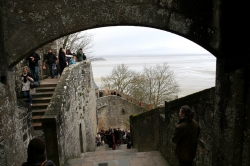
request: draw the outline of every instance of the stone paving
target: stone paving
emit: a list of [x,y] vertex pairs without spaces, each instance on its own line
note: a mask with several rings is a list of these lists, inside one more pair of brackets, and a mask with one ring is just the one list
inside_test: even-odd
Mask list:
[[67,166],[170,166],[170,165],[158,151],[140,152],[136,149],[135,148],[129,149],[126,148],[126,144],[122,144],[124,145],[119,146],[118,145],[116,150],[113,150],[106,145],[101,146],[96,148],[96,152],[87,152],[82,154],[81,158],[79,158],[68,160],[67,164],[64,165]]

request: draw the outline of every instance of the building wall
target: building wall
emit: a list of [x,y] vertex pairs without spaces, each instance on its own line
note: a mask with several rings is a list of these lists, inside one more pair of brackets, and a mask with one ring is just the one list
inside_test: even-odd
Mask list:
[[98,95],[99,97],[101,93],[103,97],[104,96],[110,96],[112,91],[113,93],[114,91],[118,94],[120,94],[122,98],[128,101],[137,105],[142,105],[140,106],[147,110],[151,110],[152,108],[152,106],[150,104],[144,103],[137,99],[132,97],[131,96],[121,92],[118,90],[112,90],[106,89],[104,90],[97,90],[99,91]]
[[99,131],[102,130],[106,130],[110,128],[130,129],[129,119],[129,116],[134,114],[138,114],[148,111],[142,107],[138,106],[138,105],[126,100],[127,99],[113,95],[114,96],[109,96],[101,97],[97,99],[98,122],[98,127]]

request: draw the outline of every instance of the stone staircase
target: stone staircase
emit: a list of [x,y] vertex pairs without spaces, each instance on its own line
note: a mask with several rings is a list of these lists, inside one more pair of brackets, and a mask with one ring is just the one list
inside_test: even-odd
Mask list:
[[40,87],[37,87],[36,89],[36,93],[32,94],[33,102],[31,109],[32,107],[32,113],[34,132],[34,136],[42,136],[43,134],[42,122],[42,118],[49,104],[55,89],[57,85],[57,82],[48,82],[48,81],[43,83],[43,81],[41,81]]
[[116,150],[113,150],[106,145],[100,146],[96,148],[96,151],[83,153],[80,158],[71,159],[66,162],[65,166],[170,166],[170,165],[158,151],[140,152],[135,148],[129,149],[126,148],[126,144],[121,144],[123,145],[117,146]]

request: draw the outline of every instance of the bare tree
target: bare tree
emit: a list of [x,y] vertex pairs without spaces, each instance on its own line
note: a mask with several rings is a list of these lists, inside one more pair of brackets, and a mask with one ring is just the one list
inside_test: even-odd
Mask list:
[[129,68],[123,64],[117,66],[115,66],[112,71],[110,75],[103,77],[101,77],[102,87],[102,88],[106,88],[111,89],[118,90],[123,93],[127,93],[127,87],[131,84],[131,80],[132,82],[134,75],[135,77],[135,72],[131,70],[127,69]]
[[93,46],[93,39],[94,35],[86,32],[78,32],[76,33],[65,36],[61,38],[63,44],[63,48],[72,50],[71,51],[71,52],[75,52],[80,48],[82,48],[86,56],[87,55],[89,58],[92,52],[91,49]]
[[143,86],[146,93],[148,97],[147,98],[146,103],[152,104],[154,108],[165,102],[163,101],[169,101],[177,98],[177,93],[180,92],[179,86],[175,79],[175,76],[173,71],[169,70],[169,67],[166,62],[161,65],[157,64],[156,66],[149,66],[144,67],[142,75],[144,78]]
[[154,108],[164,103],[164,101],[169,101],[177,98],[177,93],[180,91],[178,83],[175,81],[175,77],[174,72],[169,69],[168,63],[163,63],[162,65],[150,66],[145,66],[141,73],[136,72],[128,69],[128,67],[123,64],[118,66],[113,69],[111,74],[105,77],[102,77],[103,88],[116,89],[133,97],[141,101],[152,105]]

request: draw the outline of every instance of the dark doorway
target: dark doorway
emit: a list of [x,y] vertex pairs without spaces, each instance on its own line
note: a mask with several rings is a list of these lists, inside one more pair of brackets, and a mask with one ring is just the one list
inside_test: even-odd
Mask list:
[[80,145],[81,153],[83,153],[83,142],[82,129],[81,125],[80,123],[79,129],[79,133]]

